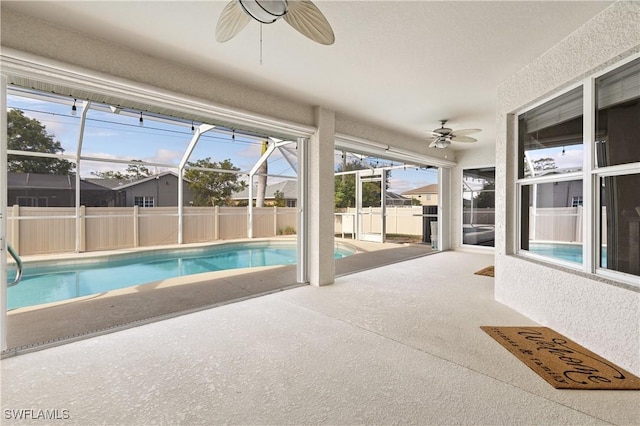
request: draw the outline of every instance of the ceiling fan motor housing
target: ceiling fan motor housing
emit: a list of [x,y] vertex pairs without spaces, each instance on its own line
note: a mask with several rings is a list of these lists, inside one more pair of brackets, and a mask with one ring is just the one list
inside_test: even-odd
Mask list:
[[286,0],[237,0],[244,11],[254,19],[262,23],[269,24],[284,16],[288,10],[288,4]]

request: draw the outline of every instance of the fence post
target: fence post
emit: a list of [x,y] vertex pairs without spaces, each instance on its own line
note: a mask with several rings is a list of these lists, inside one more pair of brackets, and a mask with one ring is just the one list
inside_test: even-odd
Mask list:
[[[400,221],[399,220],[398,211],[398,207],[396,206],[394,206],[394,211],[395,229],[395,234],[399,234],[398,226]],[[385,218],[382,219],[385,220]]]
[[219,206],[215,205],[217,206],[214,206],[214,239],[217,240],[220,238],[219,233],[219,228],[220,222],[219,217],[220,213],[219,210]]
[[139,219],[138,215],[139,211],[139,206],[135,205],[137,206],[134,206],[133,215],[133,239],[134,237],[133,246],[138,248],[139,244]]
[[79,240],[79,252],[86,252],[86,206],[82,205],[80,207],[80,222],[79,233],[80,231]]
[[582,242],[583,240],[582,229],[583,229],[582,224],[583,226],[583,206],[579,205],[577,206],[576,207],[576,217],[575,236],[574,241],[577,242]]
[[273,222],[274,226],[273,231],[273,235],[276,236],[277,235],[278,227],[278,206],[276,205],[275,204],[273,208],[274,220]]
[[12,218],[11,229],[12,239],[11,244],[14,249],[16,253],[21,254],[20,249],[20,222],[19,218],[20,214],[20,206],[16,204],[12,206]]

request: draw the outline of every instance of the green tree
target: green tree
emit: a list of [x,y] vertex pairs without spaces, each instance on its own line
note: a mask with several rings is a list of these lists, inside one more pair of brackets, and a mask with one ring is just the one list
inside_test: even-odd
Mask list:
[[[221,206],[228,205],[232,193],[245,189],[247,185],[245,182],[239,180],[239,175],[235,173],[229,173],[214,171],[206,171],[189,169],[184,172],[184,178],[189,181],[189,185],[194,194],[194,205],[199,206]],[[191,167],[207,168],[234,171],[241,170],[234,166],[229,159],[219,162],[211,161],[210,157],[188,163]]]
[[153,175],[152,173],[147,167],[143,165],[145,163],[141,160],[132,160],[133,164],[129,164],[124,173],[117,171],[108,171],[96,172],[94,171],[90,173],[97,177],[104,179],[122,180],[133,181]]
[[555,159],[554,159],[550,157],[546,157],[544,158],[540,158],[532,162],[534,170],[539,171],[556,169],[557,167],[555,163]]
[[[15,150],[54,154],[63,154],[64,150],[60,142],[55,140],[55,135],[48,133],[45,126],[35,119],[25,116],[23,112],[12,108],[7,115],[7,127],[8,131],[7,148],[11,150]],[[74,175],[75,164],[64,159],[8,155],[8,171],[23,173],[34,173],[64,175]]]
[[104,179],[123,180],[130,180],[126,175],[118,171],[103,171],[99,172],[93,171],[92,170],[91,175]]
[[[339,175],[334,177],[335,193],[335,208],[342,208],[355,207],[355,174],[348,174],[344,175]],[[350,171],[363,169],[363,167],[359,160],[353,160],[349,162],[344,162],[337,167],[336,172]]]
[[483,192],[480,192],[475,198],[475,207],[480,208],[495,208],[495,184],[491,183],[486,183],[483,187]]
[[[335,209],[342,208],[355,207],[355,189],[356,181],[355,174],[341,175],[335,176],[334,180],[335,190]],[[379,182],[363,182],[362,187],[362,205],[368,207],[380,207],[381,190]],[[336,172],[361,170],[365,169],[360,160],[352,160],[352,161],[338,165]],[[388,179],[390,175],[390,171],[385,171],[384,179],[385,185],[388,189]]]
[[286,205],[286,201],[284,195],[284,193],[278,190],[277,189],[274,193],[274,204],[272,205],[279,207],[285,207]]
[[129,164],[126,170],[126,176],[130,176],[129,180],[136,180],[147,177],[152,175],[152,172],[145,166],[143,160],[132,160],[133,164]]

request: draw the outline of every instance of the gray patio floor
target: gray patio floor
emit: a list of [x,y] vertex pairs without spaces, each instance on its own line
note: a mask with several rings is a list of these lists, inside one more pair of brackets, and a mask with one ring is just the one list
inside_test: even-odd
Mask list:
[[623,391],[582,391],[554,389],[478,328],[482,325],[533,325],[532,321],[493,300],[493,279],[472,273],[493,263],[492,255],[461,252],[443,252],[339,277],[334,285],[320,288],[303,286],[14,357],[2,360],[2,394],[3,424],[11,424],[5,410],[30,409],[68,410],[66,424],[431,424],[640,424],[640,392]]

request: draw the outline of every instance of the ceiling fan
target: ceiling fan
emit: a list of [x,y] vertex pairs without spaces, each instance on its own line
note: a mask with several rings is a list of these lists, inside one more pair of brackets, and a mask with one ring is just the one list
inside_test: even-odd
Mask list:
[[482,129],[470,129],[454,130],[444,127],[447,121],[448,120],[441,120],[441,128],[435,129],[431,132],[429,132],[429,140],[433,139],[433,140],[428,147],[442,148],[446,148],[453,142],[463,142],[467,143],[472,142],[477,142],[477,139],[469,137],[468,135],[480,132]]
[[235,36],[250,22],[251,18],[261,23],[270,24],[282,18],[297,31],[316,42],[325,45],[334,44],[335,38],[332,28],[320,10],[309,0],[233,0],[225,6],[219,18],[216,29],[216,41],[221,42],[226,42]]

